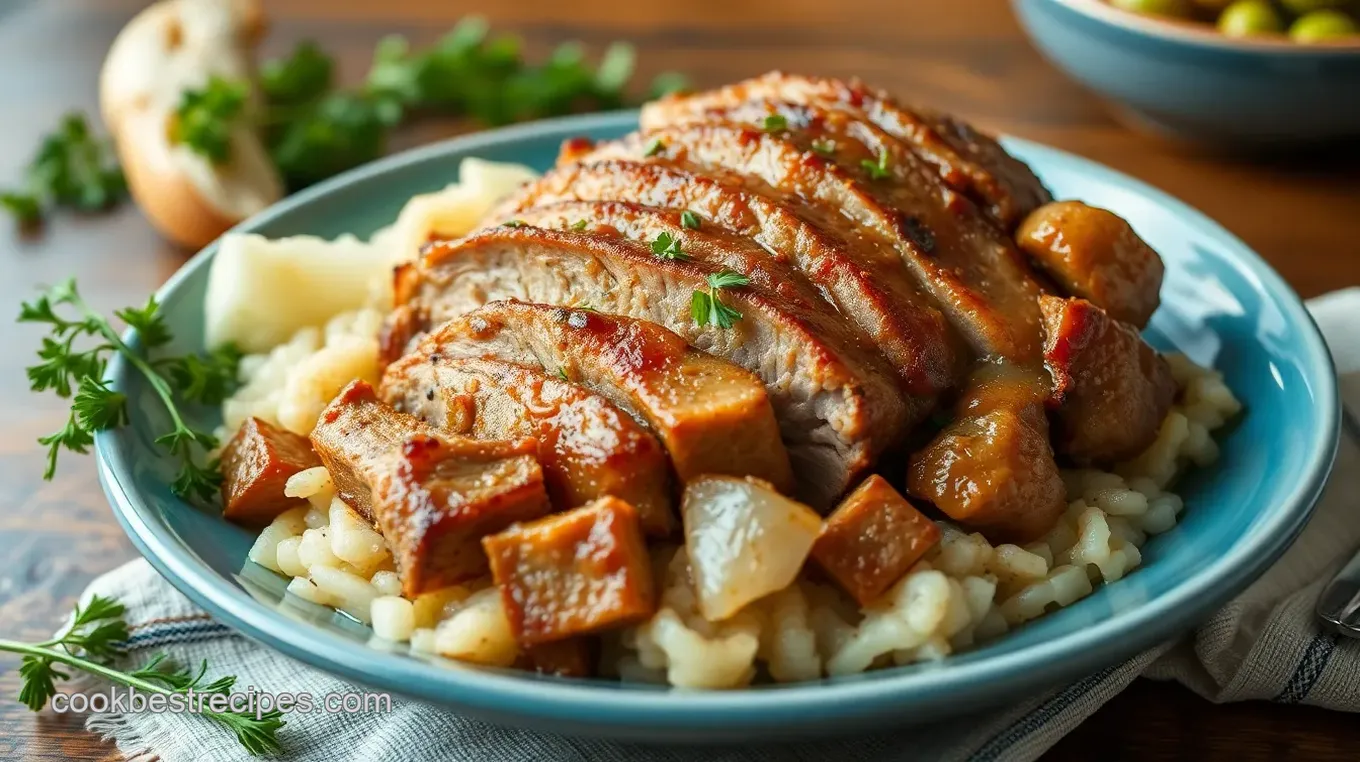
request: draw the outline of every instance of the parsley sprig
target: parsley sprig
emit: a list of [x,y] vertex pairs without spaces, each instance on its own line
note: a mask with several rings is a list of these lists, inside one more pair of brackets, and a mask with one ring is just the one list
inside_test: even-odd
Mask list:
[[650,244],[651,253],[658,258],[679,261],[688,261],[693,258],[683,250],[680,238],[667,232],[661,232]]
[[[116,352],[144,376],[170,415],[171,431],[154,440],[177,458],[182,466],[171,487],[177,496],[187,499],[211,500],[220,483],[219,465],[215,459],[199,465],[197,453],[215,448],[218,442],[210,433],[188,426],[176,400],[176,394],[186,401],[209,405],[219,404],[233,389],[241,353],[229,345],[206,355],[168,356],[150,360],[127,345],[107,319],[92,310],[80,296],[73,278],[22,304],[18,321],[48,325],[50,330],[38,352],[39,363],[26,369],[32,391],[50,391],[72,404],[65,427],[38,440],[49,449],[44,479],[54,478],[60,452],[87,453],[95,432],[116,428],[128,422],[128,401],[125,395],[110,388],[103,379],[109,358]],[[136,332],[144,353],[167,346],[172,338],[154,296],[143,306],[116,311],[116,316]],[[76,343],[83,338],[94,339],[94,345],[81,349]]]
[[[57,665],[65,665],[141,691],[166,695],[196,693],[202,695],[229,693],[235,684],[236,677],[225,676],[204,684],[208,668],[206,660],[195,670],[169,668],[165,655],[158,655],[140,669],[125,672],[110,666],[113,659],[122,654],[130,633],[124,620],[125,607],[112,599],[95,594],[84,606],[76,605],[71,625],[59,637],[33,644],[0,639],[0,650],[23,655],[19,672],[22,682],[18,699],[35,712],[41,710],[57,692],[56,682],[70,680],[70,674]],[[217,712],[203,707],[199,714],[230,729],[251,755],[273,754],[282,750],[276,734],[286,723],[277,709],[260,715],[231,712]]]
[[720,297],[720,290],[749,285],[750,281],[746,275],[730,270],[724,270],[707,275],[708,291],[694,290],[691,300],[691,317],[700,326],[708,325],[728,330],[743,317],[742,313],[724,304]]
[[182,95],[171,123],[169,134],[172,142],[182,144],[217,165],[225,164],[231,160],[231,130],[243,113],[248,93],[247,83],[212,76],[203,87],[187,89]]
[[7,210],[21,226],[36,226],[54,207],[68,207],[83,211],[97,211],[115,204],[126,195],[126,184],[110,143],[95,136],[90,130],[84,116],[78,113],[66,114],[56,131],[46,137],[26,170],[23,189],[0,192],[0,206]]

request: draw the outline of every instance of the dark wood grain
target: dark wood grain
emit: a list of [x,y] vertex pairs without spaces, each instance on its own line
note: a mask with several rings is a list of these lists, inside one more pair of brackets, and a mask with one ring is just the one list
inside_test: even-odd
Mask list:
[[[1360,158],[1328,155],[1252,161],[1195,153],[1130,132],[1109,118],[1101,104],[1050,68],[1025,41],[1003,0],[841,0],[690,0],[656,4],[621,0],[530,0],[484,4],[447,0],[274,0],[268,4],[274,23],[265,53],[280,54],[301,38],[314,37],[341,56],[342,75],[351,82],[363,74],[376,39],[392,31],[431,41],[466,12],[483,11],[498,30],[522,34],[533,56],[568,38],[596,48],[621,37],[637,42],[644,77],[669,68],[687,72],[701,85],[714,85],[776,67],[837,76],[858,75],[895,92],[968,117],[990,129],[1036,139],[1095,159],[1161,187],[1211,215],[1264,255],[1304,297],[1360,282],[1355,226],[1360,206]],[[0,517],[0,637],[33,638],[51,631],[88,580],[136,555],[111,516],[88,460],[69,458],[55,482],[41,482],[42,454],[33,439],[60,425],[60,407],[28,393],[22,369],[39,332],[0,318],[0,323]],[[1053,749],[1051,759],[1353,759],[1360,746],[1360,721],[1320,710],[1259,704],[1213,706],[1177,686],[1140,682]],[[118,28],[145,3],[134,0],[11,0],[0,8],[0,178],[17,178],[38,138],[68,109],[94,110],[98,64]],[[133,208],[92,217],[60,216],[41,237],[22,238],[0,224],[0,310],[12,310],[37,287],[77,273],[88,298],[101,309],[140,301],[182,263],[185,255],[160,242]],[[79,717],[30,713],[11,699],[18,686],[13,660],[0,659],[0,759],[116,759],[113,748],[82,729]],[[449,134],[456,126],[435,123],[404,132],[394,149]]]

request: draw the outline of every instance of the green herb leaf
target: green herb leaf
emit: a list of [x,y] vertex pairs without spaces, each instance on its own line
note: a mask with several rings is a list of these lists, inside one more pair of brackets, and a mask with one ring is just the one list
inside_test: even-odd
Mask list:
[[693,292],[691,300],[691,315],[698,326],[708,325],[728,330],[743,317],[742,313],[722,302],[719,294],[722,289],[749,285],[750,281],[746,275],[730,270],[708,274],[706,281],[709,287],[708,292],[698,291]]
[[682,250],[680,239],[662,231],[650,244],[651,251],[657,258],[682,261],[687,261],[692,258]]
[[686,210],[681,213],[681,223],[684,228],[695,230],[700,229],[701,224],[700,217],[690,210]]
[[654,138],[646,147],[643,153],[644,157],[653,157],[665,151],[666,147],[665,143],[659,138]]
[[768,133],[775,133],[785,131],[788,127],[787,119],[783,115],[777,114],[770,114],[764,118],[762,126],[763,130]]
[[[35,644],[0,639],[0,651],[21,654],[19,700],[35,712],[41,710],[56,693],[56,680],[69,680],[71,675],[57,668],[58,664],[66,665],[143,692],[171,695],[193,689],[205,694],[227,694],[236,684],[235,676],[223,676],[204,684],[209,665],[204,661],[196,672],[171,667],[163,654],[153,657],[147,665],[131,671],[123,671],[108,665],[112,658],[123,653],[129,632],[123,618],[124,606],[110,599],[95,596],[83,607],[77,605],[71,626],[57,639]],[[275,754],[281,750],[276,733],[286,724],[278,710],[260,715],[202,710],[202,716],[229,729],[251,755]]]
[[383,155],[394,109],[400,110],[393,101],[365,94],[335,92],[320,98],[315,104],[272,128],[267,137],[271,155],[289,189],[297,190]]
[[649,88],[648,98],[654,100],[662,98],[672,94],[691,89],[691,84],[686,76],[678,72],[668,71],[657,75],[653,80]]
[[[228,395],[235,383],[240,351],[228,345],[204,356],[169,357],[149,360],[126,344],[108,321],[85,305],[72,279],[21,305],[19,320],[50,326],[38,352],[40,362],[26,369],[33,391],[51,391],[62,398],[74,397],[65,427],[38,440],[49,449],[45,479],[53,478],[61,450],[86,454],[96,431],[120,427],[128,422],[127,397],[111,389],[103,379],[109,356],[119,354],[146,379],[170,415],[172,429],[155,440],[179,459],[182,468],[171,489],[184,498],[210,501],[220,481],[220,466],[215,460],[200,466],[196,459],[199,450],[211,450],[218,443],[210,433],[189,427],[181,414],[175,393],[190,401],[217,404]],[[142,307],[119,310],[116,314],[140,333],[143,349],[169,344],[171,337],[154,298]],[[97,342],[89,349],[78,349],[75,342],[86,336]],[[57,307],[74,308],[76,319],[61,316]]]
[[582,219],[576,221],[571,224],[570,229],[575,232],[584,232],[587,228],[588,224],[586,219]]
[[595,86],[599,92],[620,95],[632,77],[636,60],[636,54],[633,46],[627,43],[615,42],[607,48],[595,76]]
[[50,208],[61,206],[69,207],[83,211],[97,211],[112,205],[126,196],[126,184],[110,142],[96,138],[90,131],[84,116],[78,113],[69,113],[64,117],[57,130],[45,137],[26,171],[23,190],[0,194],[0,204],[22,225],[36,225]]
[[259,83],[262,92],[271,106],[298,106],[312,102],[330,90],[333,81],[334,61],[311,40],[306,40],[298,44],[290,56],[284,59],[275,59],[264,62],[259,69]]
[[888,178],[892,175],[888,165],[888,158],[887,151],[883,150],[878,154],[877,161],[871,161],[866,159],[861,161],[861,167],[868,173],[871,180],[880,180]]
[[515,219],[502,222],[502,226],[512,228],[519,228],[527,226],[523,221]]
[[557,377],[561,380],[565,382],[569,382],[570,380],[564,368],[559,368],[557,372]]
[[242,114],[248,92],[248,84],[213,76],[203,88],[184,90],[171,123],[170,136],[172,142],[181,143],[218,166],[231,160],[231,131],[234,123]]
[[725,269],[717,273],[709,274],[706,279],[710,287],[716,289],[745,286],[750,284],[750,279],[745,275],[735,271]]
[[810,146],[812,151],[821,156],[828,158],[834,157],[837,147],[835,141],[830,139],[817,139],[812,141]]

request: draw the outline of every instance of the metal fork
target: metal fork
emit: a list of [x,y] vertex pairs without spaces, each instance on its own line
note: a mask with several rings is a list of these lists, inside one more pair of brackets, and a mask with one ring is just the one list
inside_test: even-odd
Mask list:
[[[1344,566],[1318,599],[1316,610],[1318,616],[1341,634],[1353,638],[1360,638],[1360,551]],[[1360,420],[1343,404],[1342,413],[1343,435],[1352,437],[1360,444]]]

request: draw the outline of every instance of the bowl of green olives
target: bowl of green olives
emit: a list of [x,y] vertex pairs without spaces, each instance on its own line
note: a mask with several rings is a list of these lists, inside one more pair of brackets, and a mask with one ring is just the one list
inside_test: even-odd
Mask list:
[[1012,0],[1018,18],[1040,51],[1063,71],[1112,103],[1117,114],[1138,126],[1199,142],[1231,146],[1293,145],[1360,139],[1360,0]]

